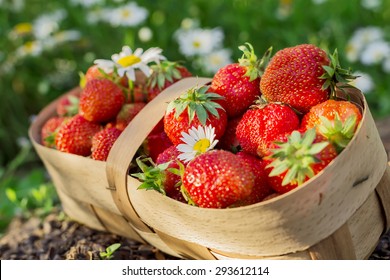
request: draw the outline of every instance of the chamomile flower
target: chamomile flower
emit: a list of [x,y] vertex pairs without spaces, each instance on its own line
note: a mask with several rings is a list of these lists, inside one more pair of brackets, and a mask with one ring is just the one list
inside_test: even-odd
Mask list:
[[361,62],[365,65],[370,65],[377,64],[381,62],[386,58],[390,56],[390,45],[388,42],[382,41],[376,41],[371,43],[362,51],[361,56]]
[[227,65],[228,64],[232,63],[231,57],[232,51],[229,49],[221,49],[212,52],[204,56],[201,56],[199,60],[200,63],[202,68],[209,73],[215,74],[219,69]]
[[215,140],[215,128],[210,125],[205,127],[199,125],[198,128],[192,127],[187,133],[183,132],[182,135],[183,137],[180,139],[185,143],[177,145],[177,150],[182,153],[177,157],[181,160],[186,163],[192,160],[198,155],[206,152],[214,148],[218,142],[218,140]]
[[361,90],[364,94],[371,92],[374,88],[375,87],[374,84],[372,77],[368,74],[363,72],[358,71],[352,74],[355,76],[357,76],[357,78],[350,82],[350,84]]
[[138,25],[144,21],[148,16],[148,12],[145,8],[138,6],[136,2],[132,2],[122,6],[112,9],[109,23],[113,26],[134,26]]
[[161,55],[162,49],[156,47],[148,49],[144,53],[142,48],[138,48],[133,52],[129,46],[124,46],[119,54],[115,54],[111,56],[112,60],[98,59],[93,62],[98,65],[99,68],[103,69],[106,73],[110,73],[117,70],[118,75],[122,77],[125,75],[132,81],[136,81],[135,73],[135,69],[140,69],[148,78],[151,73],[148,63],[152,62],[159,63],[160,60],[165,60],[165,57]]

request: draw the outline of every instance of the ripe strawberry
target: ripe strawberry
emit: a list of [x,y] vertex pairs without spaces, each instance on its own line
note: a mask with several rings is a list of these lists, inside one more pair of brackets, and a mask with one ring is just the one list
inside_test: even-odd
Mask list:
[[250,195],[238,203],[240,205],[248,205],[257,203],[264,200],[268,196],[273,193],[273,189],[270,186],[268,182],[268,174],[269,172],[265,170],[267,162],[252,155],[241,151],[237,153],[237,156],[246,162],[251,168],[252,172],[255,176],[255,181],[253,189]]
[[247,111],[243,116],[236,129],[236,135],[241,147],[244,151],[254,155],[258,155],[261,157],[267,155],[269,143],[275,140],[278,135],[293,131],[293,130],[298,128],[299,124],[299,119],[296,113],[289,106],[275,103],[269,103],[264,105],[259,105]]
[[152,72],[151,76],[148,78],[146,83],[147,99],[148,102],[155,98],[160,92],[174,83],[184,78],[192,76],[192,73],[185,67],[181,65],[177,62],[173,62],[165,60],[157,64],[151,66]]
[[181,180],[181,176],[173,173],[169,170],[173,168],[179,170],[181,169],[177,161],[179,161],[185,166],[183,162],[178,159],[180,153],[174,145],[173,145],[163,151],[157,158],[156,163],[158,165],[166,163],[170,163],[164,171],[163,171],[165,176],[163,184],[165,191],[167,196],[177,199],[180,198],[180,201],[184,202],[185,200],[180,190]]
[[316,134],[315,129],[309,129],[302,135],[297,131],[293,131],[285,143],[277,143],[279,147],[273,150],[271,155],[265,159],[270,163],[267,166],[270,170],[268,181],[273,189],[279,193],[285,193],[297,187],[316,175],[328,165],[337,155],[335,147],[326,140],[323,136]]
[[169,104],[164,117],[164,130],[174,145],[180,144],[183,131],[184,132],[188,132],[191,127],[198,127],[199,125],[206,126],[210,125],[215,128],[216,139],[220,139],[225,131],[227,122],[227,117],[226,113],[220,104],[216,103],[215,100],[220,100],[222,97],[218,94],[207,92],[208,87],[204,86],[199,88],[192,88],[170,103]]
[[172,143],[165,132],[163,132],[165,131],[154,134],[149,134],[147,137],[144,141],[142,146],[146,155],[151,158],[154,162],[156,161],[158,156],[166,149],[173,145]]
[[301,113],[305,113],[309,111],[311,107],[328,99],[335,91],[337,82],[345,82],[350,79],[354,78],[349,71],[343,69],[339,66],[337,51],[329,59],[327,53],[323,50],[311,44],[303,44],[292,47],[283,49],[277,52],[271,60],[265,70],[260,83],[260,88],[263,95],[269,102],[281,102],[290,105]]
[[228,119],[226,128],[225,132],[219,141],[217,145],[221,149],[232,151],[237,151],[239,144],[239,143],[236,136],[236,129],[242,117],[243,116],[241,116],[232,119]]
[[57,131],[63,124],[68,118],[55,116],[50,118],[46,121],[41,129],[41,142],[44,146],[52,148],[56,148],[55,143],[55,135]]
[[92,155],[92,159],[103,161],[106,161],[109,153],[113,145],[117,139],[120,135],[122,131],[114,127],[110,127],[112,128],[106,128],[98,132],[93,136],[92,141],[92,145],[91,149]]
[[122,107],[125,101],[124,95],[122,91],[116,84],[109,80],[105,79],[95,79],[88,81],[86,85],[81,94],[80,101],[79,109],[80,115],[84,117],[86,120],[94,122],[105,122],[115,118],[118,113]]
[[71,119],[61,126],[56,135],[55,140],[56,145],[57,149],[63,152],[75,154],[83,156],[89,156],[91,153],[92,142],[92,138],[94,134],[101,130],[100,124],[88,121],[79,114],[71,118]]
[[123,86],[124,88],[128,87],[128,79],[126,75],[122,77],[115,73],[105,73],[103,69],[101,69],[96,65],[91,65],[87,70],[85,74],[81,73],[80,74],[80,88],[84,88],[87,82],[93,79],[108,79],[119,85]]
[[229,117],[234,117],[243,114],[253,103],[261,93],[259,88],[260,78],[262,71],[262,67],[270,55],[270,49],[266,54],[262,60],[258,60],[251,45],[247,43],[250,49],[249,51],[245,46],[238,47],[243,51],[243,55],[239,62],[227,65],[219,69],[214,76],[209,90],[218,94],[226,98],[222,103]]
[[58,102],[56,107],[56,111],[58,116],[66,116],[70,117],[75,115],[78,113],[79,107],[79,95],[75,94],[70,94],[72,95],[66,95],[60,98]]
[[144,90],[143,85],[139,84],[135,84],[133,88],[127,88],[124,90],[126,98],[126,103],[143,103],[147,102],[147,96],[145,91]]
[[307,129],[316,127],[317,132],[324,136],[337,148],[339,153],[345,148],[354,135],[358,125],[362,119],[362,115],[358,107],[349,101],[344,101],[329,100],[314,106],[310,110],[303,118],[301,123],[301,127]]
[[127,103],[123,105],[120,111],[116,117],[116,128],[123,131],[135,116],[145,107],[146,103],[139,102],[137,103]]
[[255,181],[255,177],[250,166],[243,160],[239,157],[230,152],[222,150],[212,150],[198,156],[187,165],[182,179],[183,187],[186,191],[191,202],[200,207],[209,208],[226,208],[237,202],[242,200],[249,196],[252,191]]

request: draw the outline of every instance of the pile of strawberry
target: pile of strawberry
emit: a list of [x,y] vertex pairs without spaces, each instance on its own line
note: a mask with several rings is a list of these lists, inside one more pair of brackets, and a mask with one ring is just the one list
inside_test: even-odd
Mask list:
[[[244,206],[260,202],[290,191],[313,177],[327,166],[349,144],[362,118],[361,109],[350,101],[337,99],[335,92],[349,86],[349,81],[354,78],[349,71],[340,67],[336,51],[331,55],[313,45],[305,44],[279,50],[272,56],[272,49],[267,50],[262,58],[258,59],[251,44],[239,47],[243,54],[239,60],[222,68],[213,76],[210,86],[197,86],[188,90],[168,105],[164,117],[153,129],[140,148],[136,162],[137,170],[131,174],[142,182],[140,189],[156,190],[176,200],[205,208],[222,208]],[[42,144],[60,151],[105,161],[113,144],[136,114],[150,101],[164,89],[181,79],[192,75],[185,67],[177,63],[164,60],[150,67],[150,74],[134,82],[125,75],[119,75],[119,71],[107,72],[95,65],[91,66],[81,79],[81,91],[77,94],[64,96],[58,103],[57,115],[46,122],[42,129]]]
[[174,199],[200,207],[211,208],[237,207],[257,203],[287,192],[304,183],[322,170],[346,147],[353,136],[362,118],[361,110],[354,104],[345,100],[337,100],[335,92],[349,86],[348,82],[354,78],[349,71],[340,67],[336,50],[332,56],[312,44],[304,44],[280,50],[272,57],[270,48],[259,61],[250,43],[239,48],[244,52],[238,62],[222,67],[214,76],[210,86],[200,86],[190,89],[168,105],[164,118],[164,131],[173,144],[160,154],[155,161],[149,158],[137,158],[141,172],[131,174],[142,182],[141,189],[156,190]]
[[[81,77],[80,84],[81,90],[74,94],[69,94],[62,97],[57,104],[56,115],[48,120],[41,129],[41,141],[43,145],[64,152],[92,158],[96,160],[105,161],[113,144],[132,119],[143,109],[145,105],[159,94],[164,89],[182,78],[192,76],[188,69],[179,63],[165,60],[150,66],[151,75],[146,77],[140,72],[135,83],[129,80],[126,75],[121,76],[116,72],[107,73],[96,65],[92,65]],[[142,148],[144,154],[156,159],[162,150],[172,145],[165,133],[162,120],[151,132],[145,141]]]

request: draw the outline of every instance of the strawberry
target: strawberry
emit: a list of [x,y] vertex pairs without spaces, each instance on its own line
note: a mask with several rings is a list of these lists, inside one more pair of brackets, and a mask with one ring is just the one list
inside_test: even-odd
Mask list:
[[250,50],[245,46],[240,46],[239,49],[243,51],[243,55],[241,59],[239,59],[239,63],[235,63],[229,64],[219,69],[214,76],[211,83],[210,90],[226,98],[222,103],[229,117],[234,117],[243,114],[256,99],[261,94],[259,89],[260,77],[263,65],[270,55],[270,49],[266,54],[262,60],[258,60],[251,45],[248,43]]
[[337,49],[330,58],[325,51],[311,44],[303,44],[292,47],[283,49],[277,52],[270,61],[261,77],[260,88],[263,95],[268,102],[280,102],[288,104],[301,113],[305,113],[309,111],[311,107],[328,99],[335,94],[336,86],[338,82],[345,82],[354,78],[349,71],[341,68],[338,61]]
[[275,103],[269,103],[267,104],[259,105],[253,107],[244,114],[236,129],[236,135],[241,147],[244,151],[254,155],[258,155],[261,157],[267,155],[269,143],[275,140],[278,135],[293,131],[293,130],[298,128],[299,124],[299,119],[296,113],[289,106]]
[[57,115],[62,117],[66,116],[70,117],[75,115],[78,113],[79,107],[79,95],[75,94],[69,94],[71,95],[66,95],[60,98],[60,99],[57,104],[56,109]]
[[98,132],[93,136],[92,140],[91,155],[92,159],[103,161],[106,161],[109,153],[113,145],[117,139],[120,135],[122,131],[114,127],[110,127],[112,128],[106,128]]
[[101,130],[100,124],[88,121],[83,117],[81,115],[77,114],[68,121],[61,126],[56,135],[55,140],[56,145],[57,149],[63,152],[75,154],[83,156],[88,156],[91,154],[92,140],[93,135]]
[[327,141],[322,135],[316,134],[315,129],[309,129],[304,134],[294,131],[287,137],[287,141],[276,143],[280,148],[273,149],[271,155],[265,159],[269,163],[267,166],[270,170],[268,181],[273,189],[279,193],[285,193],[297,187],[316,175],[328,165],[337,155],[335,147]]
[[149,134],[145,140],[144,139],[143,145],[142,145],[146,155],[151,158],[154,162],[156,161],[158,156],[166,149],[173,145],[167,135],[164,131],[161,132],[153,134]]
[[182,181],[183,186],[189,198],[189,201],[200,207],[207,208],[226,208],[239,201],[243,200],[251,194],[255,181],[255,177],[250,166],[241,158],[230,152],[222,150],[212,150],[196,157],[189,163],[185,169]]
[[237,156],[246,162],[251,168],[252,172],[255,176],[255,180],[252,192],[249,196],[239,202],[240,205],[248,205],[257,203],[261,201],[272,193],[273,193],[273,189],[270,186],[268,182],[268,174],[269,172],[265,170],[267,162],[252,155],[241,151],[237,153]]
[[143,103],[147,102],[147,96],[145,91],[144,90],[143,85],[139,84],[135,84],[133,88],[128,88],[124,89],[125,94],[126,98],[126,103]]
[[124,87],[128,87],[128,79],[126,75],[122,77],[115,73],[105,73],[103,69],[100,68],[96,65],[91,65],[87,70],[85,74],[81,73],[79,73],[80,77],[80,88],[84,88],[87,82],[93,79],[108,79],[119,85]]
[[125,101],[124,95],[122,91],[116,84],[109,80],[105,79],[95,79],[88,81],[86,85],[81,94],[80,101],[79,109],[80,115],[84,117],[86,120],[94,122],[105,122],[110,120],[116,117],[123,105]]
[[155,98],[160,92],[174,83],[184,78],[192,76],[192,73],[185,67],[181,65],[177,62],[173,62],[165,60],[159,63],[160,64],[151,65],[152,73],[150,77],[148,78],[146,83],[147,99],[148,102]]
[[[181,179],[180,175],[168,171],[173,168],[179,170],[181,169],[177,161],[179,161],[178,157],[180,153],[174,145],[173,145],[163,151],[157,158],[156,163],[158,165],[170,162],[164,171],[165,175],[164,184],[164,188],[167,196],[172,197],[178,198],[182,197],[180,201],[185,201],[180,191]],[[186,164],[180,161],[183,166]]]
[[188,132],[191,127],[198,127],[199,125],[206,126],[210,125],[215,128],[216,139],[220,139],[225,131],[227,122],[227,115],[221,105],[215,102],[223,98],[219,95],[211,92],[207,92],[208,87],[204,86],[202,87],[197,87],[190,89],[178,98],[169,103],[164,118],[164,130],[174,145],[178,145],[182,142],[181,138],[183,132]]
[[226,128],[225,132],[221,138],[218,143],[218,147],[221,149],[232,151],[234,152],[238,150],[239,143],[236,136],[236,129],[242,117],[243,116],[240,116],[232,119],[228,119]]
[[41,142],[44,146],[52,148],[56,148],[55,143],[55,135],[57,131],[64,123],[69,118],[56,116],[50,118],[46,121],[41,129]]
[[116,128],[123,131],[135,116],[145,107],[146,103],[140,102],[136,103],[127,103],[123,105],[120,111],[116,117]]
[[319,133],[326,137],[337,149],[339,153],[345,148],[354,135],[358,125],[362,119],[362,115],[358,107],[349,101],[335,100],[329,100],[314,106],[310,110],[303,118],[300,126],[305,129],[316,127],[317,133]]

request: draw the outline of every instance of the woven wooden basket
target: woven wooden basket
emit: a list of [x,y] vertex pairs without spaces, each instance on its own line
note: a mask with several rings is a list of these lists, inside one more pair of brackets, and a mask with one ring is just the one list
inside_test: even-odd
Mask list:
[[356,134],[346,149],[322,172],[301,186],[288,193],[267,201],[248,206],[229,209],[203,209],[181,203],[154,191],[137,190],[140,182],[127,174],[130,163],[144,139],[163,116],[167,103],[177,97],[184,91],[196,85],[202,85],[210,82],[209,78],[186,78],[168,88],[147,105],[128,126],[114,145],[106,162],[96,161],[89,158],[63,153],[40,145],[40,130],[45,121],[55,113],[56,100],[42,110],[30,128],[29,135],[34,146],[52,178],[65,212],[72,218],[92,228],[109,232],[150,244],[171,255],[187,259],[229,259],[233,258],[272,259],[366,259],[374,249],[380,237],[390,226],[390,170],[384,148],[363,94],[357,90],[351,90],[349,94],[354,102],[363,109],[363,118]]

